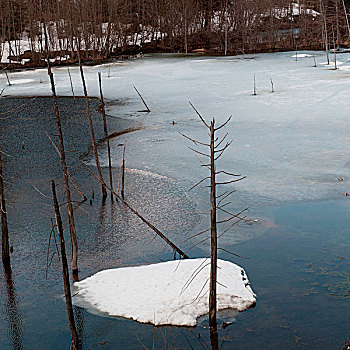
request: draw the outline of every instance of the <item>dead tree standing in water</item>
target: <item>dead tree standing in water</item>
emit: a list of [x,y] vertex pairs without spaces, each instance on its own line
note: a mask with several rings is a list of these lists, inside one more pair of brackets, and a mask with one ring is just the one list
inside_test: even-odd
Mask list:
[[57,228],[59,236],[61,254],[62,268],[64,287],[66,304],[68,321],[70,331],[72,339],[71,346],[71,350],[77,350],[79,347],[79,343],[78,334],[76,329],[73,311],[71,292],[70,287],[68,266],[67,261],[65,249],[65,244],[63,232],[63,226],[56,194],[55,182],[52,180],[52,186],[53,200],[55,211],[56,220]]
[[82,83],[83,85],[84,94],[88,117],[90,130],[92,144],[95,161],[101,183],[103,201],[107,198],[107,193],[106,188],[104,184],[102,172],[99,160],[97,148],[94,131],[93,125],[90,108],[88,98],[86,84],[82,65],[79,48],[78,49],[77,51],[78,55],[79,65]]
[[[109,143],[107,124],[106,120],[105,107],[103,95],[101,74],[100,72],[98,73],[99,85],[100,92],[101,106],[102,113],[104,128],[105,138],[107,142],[108,161],[109,169],[109,175],[110,187],[113,191],[113,179],[111,161],[110,142]],[[111,191],[111,199],[113,202],[113,194]]]
[[[193,142],[196,146],[201,145],[209,148],[209,154],[190,148],[193,151],[198,154],[197,158],[201,161],[202,166],[206,167],[210,171],[210,175],[202,179],[196,184],[190,190],[198,186],[207,180],[210,180],[210,210],[210,232],[211,250],[209,298],[209,321],[212,350],[218,350],[217,317],[216,319],[217,307],[216,289],[217,281],[217,264],[218,248],[218,235],[217,224],[232,222],[227,229],[223,231],[220,235],[221,236],[233,226],[246,218],[240,216],[246,209],[235,215],[222,208],[231,202],[222,203],[232,192],[227,191],[218,196],[217,193],[217,186],[234,183],[244,179],[246,177],[223,171],[216,171],[216,163],[233,141],[228,142],[220,148],[228,134],[220,139],[216,136],[216,132],[222,128],[230,121],[231,116],[221,125],[215,128],[215,119],[213,118],[210,125],[206,122],[192,104],[191,105],[200,119],[209,131],[210,135],[210,144],[195,140],[185,135],[182,135]],[[217,219],[217,210],[221,210],[230,215],[230,218],[219,221]],[[231,177],[228,180],[217,182],[217,176],[224,175]],[[209,162],[202,161],[199,156],[204,156]],[[207,232],[207,229],[199,234]],[[220,198],[218,202],[216,200]]]
[[2,170],[2,165],[1,150],[0,152],[0,209],[1,223],[2,245],[2,259],[4,267],[10,265],[9,243],[8,229],[7,216],[5,201],[4,190],[4,184]]
[[[73,279],[78,280],[78,248],[75,225],[73,212],[73,208],[71,198],[71,194],[69,184],[69,180],[68,171],[66,163],[64,144],[60,117],[59,112],[56,92],[55,87],[54,77],[51,69],[50,60],[50,55],[49,44],[45,22],[43,19],[44,32],[46,49],[47,53],[47,58],[48,74],[50,79],[53,101],[54,99],[54,105],[56,120],[59,142],[60,158],[62,169],[65,189],[65,193],[67,202],[67,207],[69,222],[70,233],[72,248],[72,266],[71,264]],[[43,11],[42,7],[41,9],[42,13]]]
[[124,199],[125,180],[125,152],[126,146],[124,145],[122,161],[121,174],[121,197]]

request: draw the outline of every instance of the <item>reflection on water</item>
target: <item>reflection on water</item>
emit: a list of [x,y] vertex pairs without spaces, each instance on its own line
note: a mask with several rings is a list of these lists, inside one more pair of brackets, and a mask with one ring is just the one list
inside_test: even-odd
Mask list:
[[209,322],[210,333],[211,347],[212,350],[218,350],[219,348],[218,332],[217,328],[217,325],[216,318],[214,322]]
[[4,275],[6,283],[7,298],[6,309],[6,316],[8,324],[8,333],[12,341],[12,349],[17,350],[23,350],[22,342],[23,324],[21,314],[20,315],[17,299],[14,282],[12,278],[12,273],[11,266],[9,265],[4,268]]
[[75,316],[76,327],[78,334],[79,342],[82,347],[84,347],[85,331],[84,312],[85,312],[84,309],[74,306],[73,305],[73,309]]

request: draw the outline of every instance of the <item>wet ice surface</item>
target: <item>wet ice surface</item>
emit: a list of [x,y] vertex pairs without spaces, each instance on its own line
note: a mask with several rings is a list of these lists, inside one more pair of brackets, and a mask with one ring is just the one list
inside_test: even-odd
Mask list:
[[[112,153],[118,153],[118,143],[127,141],[128,164],[132,168],[147,170],[184,181],[188,187],[205,173],[200,167],[192,152],[186,148],[191,144],[177,132],[182,132],[205,141],[208,139],[206,131],[188,104],[189,99],[208,121],[213,115],[219,124],[231,114],[233,120],[223,132],[229,132],[234,142],[218,166],[246,175],[247,179],[239,184],[235,202],[238,208],[248,202],[250,206],[274,205],[279,203],[303,200],[335,198],[346,192],[350,153],[346,146],[349,139],[347,129],[347,118],[349,103],[347,88],[348,82],[347,66],[342,66],[342,70],[335,71],[322,66],[313,67],[313,57],[304,57],[300,54],[297,62],[293,57],[294,53],[286,53],[213,58],[207,57],[196,57],[182,58],[164,55],[144,58],[94,67],[85,67],[90,96],[97,96],[97,72],[102,70],[105,97],[107,101],[108,113],[140,121],[147,129],[127,135],[112,141]],[[48,83],[45,70],[11,73],[9,78],[15,82],[30,78],[36,82],[18,84],[5,90],[6,94],[48,94]],[[70,95],[67,70],[63,68],[54,69],[59,94]],[[149,114],[137,113],[144,108],[132,86],[136,86],[147,102],[151,110]],[[77,68],[73,67],[72,72],[76,95],[82,93]],[[305,55],[316,56],[316,62],[324,62],[325,58],[322,53],[305,51]],[[252,96],[253,74],[256,74],[257,96]],[[348,54],[338,54],[338,61],[347,62]],[[271,93],[270,77],[274,83],[275,93]],[[120,159],[114,159],[115,164],[120,164]],[[107,77],[109,66],[111,77]],[[345,181],[337,181],[338,176]]]

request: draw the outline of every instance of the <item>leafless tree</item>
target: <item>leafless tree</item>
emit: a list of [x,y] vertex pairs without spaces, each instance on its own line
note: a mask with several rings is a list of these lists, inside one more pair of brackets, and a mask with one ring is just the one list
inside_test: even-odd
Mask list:
[[[205,142],[193,139],[186,135],[181,134],[197,146],[203,146],[207,148],[208,152],[189,147],[196,155],[202,166],[209,170],[209,175],[203,178],[194,185],[190,190],[209,181],[210,197],[210,237],[204,239],[200,242],[210,239],[210,275],[209,298],[209,323],[211,331],[211,335],[212,349],[218,349],[217,319],[216,321],[217,303],[216,290],[217,282],[217,266],[218,250],[221,249],[218,245],[218,224],[230,224],[219,236],[225,234],[228,230],[241,221],[247,219],[242,215],[248,208],[237,214],[232,214],[223,208],[230,203],[224,201],[235,191],[226,191],[218,195],[217,191],[221,186],[235,183],[244,179],[246,177],[223,170],[217,170],[217,162],[232,143],[231,141],[224,143],[228,134],[226,134],[222,137],[217,137],[217,132],[226,126],[232,118],[230,116],[222,125],[216,126],[215,118],[208,124],[195,107],[191,104],[193,108],[203,124],[209,132],[210,137],[209,142]],[[217,211],[222,211],[230,216],[226,219],[218,220]],[[209,230],[203,230],[199,235],[205,234]],[[223,176],[227,179],[217,179]]]

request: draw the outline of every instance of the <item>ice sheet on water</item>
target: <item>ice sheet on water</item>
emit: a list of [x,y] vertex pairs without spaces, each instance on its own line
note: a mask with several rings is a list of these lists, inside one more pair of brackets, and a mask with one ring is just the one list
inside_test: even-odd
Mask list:
[[[189,142],[177,133],[182,131],[192,137],[207,140],[208,135],[188,103],[189,99],[207,120],[214,116],[219,124],[232,114],[233,118],[226,130],[234,140],[231,148],[222,159],[218,166],[246,175],[247,179],[234,186],[240,190],[236,193],[235,202],[238,208],[252,204],[243,202],[248,197],[253,199],[253,206],[266,206],[280,202],[335,198],[348,191],[349,158],[348,113],[350,107],[347,70],[329,70],[320,65],[316,68],[311,60],[290,61],[293,52],[255,55],[255,59],[246,60],[229,57],[193,57],[181,58],[168,55],[155,55],[113,65],[108,64],[97,67],[85,67],[89,96],[98,96],[97,71],[102,71],[105,98],[110,101],[117,99],[128,102],[110,108],[110,112],[140,121],[147,128],[137,133],[125,135],[111,141],[114,164],[120,166],[120,143],[127,143],[127,168],[145,170],[184,181],[184,186],[189,187],[204,175],[206,170],[197,165],[193,153],[188,150]],[[47,82],[47,73],[44,69],[10,74],[10,78],[29,78],[35,80],[32,84],[37,95],[50,95],[49,84],[36,84],[41,80]],[[54,69],[57,92],[62,95],[71,95],[68,72],[64,69]],[[5,88],[7,95],[32,95],[31,84]],[[78,68],[72,67],[71,72],[76,95],[82,94]],[[143,106],[134,90],[133,85],[141,92],[152,112],[148,114],[138,113]],[[320,61],[325,61],[325,54],[309,51],[297,55],[321,55]],[[252,97],[254,73],[256,77],[257,95]],[[348,54],[338,54],[339,62],[346,62]],[[270,77],[274,83],[275,93],[271,93]],[[6,79],[3,75],[0,87],[6,86]],[[337,177],[342,177],[345,181],[338,181]],[[163,142],[152,142],[157,139]]]

